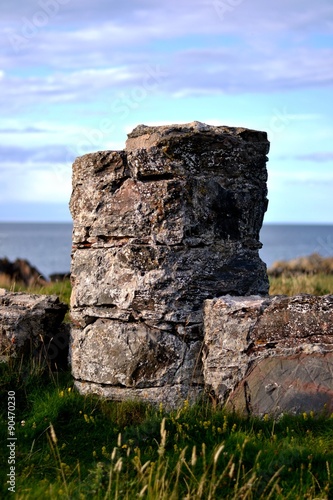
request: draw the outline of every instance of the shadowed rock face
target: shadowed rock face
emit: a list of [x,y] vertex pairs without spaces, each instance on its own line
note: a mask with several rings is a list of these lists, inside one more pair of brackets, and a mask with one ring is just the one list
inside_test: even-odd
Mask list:
[[72,370],[82,392],[94,391],[112,397],[137,396],[159,401],[175,401],[189,394],[197,395],[203,386],[201,361],[202,329],[202,306],[205,299],[229,293],[235,295],[268,294],[266,267],[259,258],[259,233],[267,206],[266,165],[269,144],[265,133],[240,128],[216,127],[194,122],[190,124],[158,127],[139,126],[130,134],[124,152],[104,151],[86,155],[77,159],[73,166],[73,190],[70,206],[74,223],[73,238],[71,315],[77,327],[72,331]]
[[206,387],[221,403],[227,401],[228,406],[237,410],[255,414],[314,411],[333,410],[333,295],[319,297],[308,295],[299,295],[294,297],[276,296],[265,298],[259,296],[243,297],[234,297],[228,296],[205,301],[204,314],[205,328],[203,352],[203,368]]

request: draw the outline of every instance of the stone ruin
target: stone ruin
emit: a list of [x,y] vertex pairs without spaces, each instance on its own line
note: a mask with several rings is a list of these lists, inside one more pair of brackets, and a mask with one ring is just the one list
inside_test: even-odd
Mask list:
[[81,156],[73,164],[73,192],[70,205],[74,223],[73,238],[71,314],[76,326],[72,333],[72,369],[77,385],[82,392],[92,391],[111,398],[141,397],[170,404],[197,396],[204,386],[201,357],[203,334],[203,300],[230,293],[234,295],[268,294],[266,267],[258,256],[260,230],[267,205],[266,173],[266,155],[269,149],[266,133],[239,128],[215,127],[195,122],[190,124],[159,127],[139,126],[130,134],[124,151],[105,151]]
[[[141,399],[174,407],[187,399],[193,401],[204,391],[220,402],[230,401],[234,408],[262,412],[261,393],[251,401],[251,369],[267,359],[303,355],[304,351],[286,345],[287,332],[298,328],[298,321],[280,323],[282,330],[277,341],[272,330],[267,334],[267,320],[274,324],[274,310],[269,321],[263,311],[270,311],[269,285],[265,265],[259,257],[259,234],[267,206],[266,165],[269,143],[265,132],[193,122],[189,124],[154,127],[140,125],[129,134],[125,150],[96,152],[77,158],[73,166],[73,189],[70,206],[74,224],[73,232],[71,317],[73,322],[70,351],[73,377],[80,393],[95,393],[111,399]],[[316,344],[330,346],[327,337],[332,334],[331,327],[322,343],[323,329],[317,332],[317,341],[312,338],[310,352],[316,351]],[[274,390],[264,393],[274,400],[274,409],[280,408],[281,391]],[[278,382],[266,378],[262,383],[272,388]],[[289,305],[285,303],[283,315],[290,317]],[[316,354],[330,351],[329,347]],[[294,340],[303,335],[295,333]]]

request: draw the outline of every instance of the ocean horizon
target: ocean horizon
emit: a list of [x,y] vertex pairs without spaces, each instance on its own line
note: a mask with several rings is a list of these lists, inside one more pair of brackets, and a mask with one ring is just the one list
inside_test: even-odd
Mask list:
[[[6,257],[12,261],[18,258],[26,259],[46,277],[53,273],[66,273],[70,271],[71,253],[72,223],[66,222],[52,222],[48,223],[28,222],[0,222],[0,258]],[[259,253],[261,258],[269,268],[276,260],[287,260],[316,253],[324,257],[333,256],[333,224],[292,224],[264,223],[260,233],[260,240],[263,246]]]

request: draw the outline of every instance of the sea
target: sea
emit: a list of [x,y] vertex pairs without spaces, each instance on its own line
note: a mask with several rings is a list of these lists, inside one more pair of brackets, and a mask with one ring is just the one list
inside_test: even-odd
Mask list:
[[[54,273],[68,273],[70,269],[71,255],[71,243],[72,225],[68,223],[0,223],[0,258],[6,257],[12,261],[18,258],[25,258],[46,277]],[[260,252],[261,259],[270,267],[276,260],[288,260],[298,257],[318,253],[324,257],[333,256],[333,225],[320,225],[264,224],[260,234],[260,240],[263,246]]]

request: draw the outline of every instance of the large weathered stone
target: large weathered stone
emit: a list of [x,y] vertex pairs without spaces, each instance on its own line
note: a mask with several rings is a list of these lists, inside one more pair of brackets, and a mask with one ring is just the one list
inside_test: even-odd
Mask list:
[[333,407],[333,295],[319,297],[308,295],[299,295],[292,297],[281,296],[267,297],[254,296],[248,297],[234,297],[228,296],[205,301],[204,314],[205,327],[203,353],[203,368],[206,387],[219,401],[224,402],[228,399],[228,403],[232,408],[261,414],[266,413],[296,412],[312,410],[317,411]]
[[72,333],[72,364],[74,377],[89,384],[95,392],[98,384],[111,392],[112,387],[131,389],[133,397],[141,395],[142,389],[161,387],[181,387],[181,395],[192,387],[202,388],[204,380],[200,376],[200,344],[202,340],[202,306],[205,299],[228,293],[236,295],[268,294],[266,267],[258,256],[260,228],[267,205],[266,173],[266,157],[269,147],[266,134],[241,128],[216,127],[194,122],[190,124],[159,127],[138,126],[129,136],[125,152],[104,151],[86,155],[77,159],[73,166],[73,190],[70,206],[74,224],[73,238],[71,314],[76,326]]
[[[68,342],[64,345],[60,343],[66,335],[66,332],[60,332],[60,327],[68,307],[60,302],[58,296],[39,295],[9,292],[4,289],[0,289],[0,358],[4,361],[11,357],[16,357],[26,354],[32,355],[41,353],[54,361],[60,347],[68,348]],[[59,338],[58,345],[54,344],[50,345],[53,337]],[[49,348],[52,352],[48,353]]]

